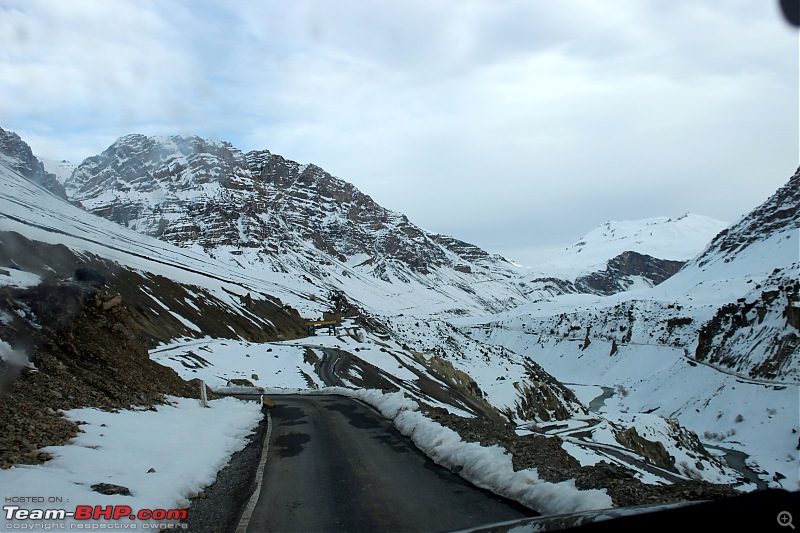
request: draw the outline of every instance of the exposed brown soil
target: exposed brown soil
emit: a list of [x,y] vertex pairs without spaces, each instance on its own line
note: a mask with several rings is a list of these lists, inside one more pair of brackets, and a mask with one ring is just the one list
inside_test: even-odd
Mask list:
[[151,407],[165,401],[165,395],[199,397],[199,387],[184,381],[177,373],[150,360],[140,329],[118,295],[85,283],[43,284],[29,289],[0,289],[0,337],[15,353],[5,353],[0,364],[0,467],[7,468],[17,463],[42,463],[48,456],[40,451],[42,447],[65,444],[80,431],[77,426],[64,418],[60,411],[83,407],[94,407],[111,410],[139,406]]
[[[110,292],[120,294],[126,307],[140,329],[148,348],[181,337],[210,336],[224,338],[243,338],[253,342],[264,342],[305,336],[305,322],[296,310],[283,305],[277,298],[262,293],[245,293],[241,296],[230,294],[238,305],[223,301],[203,288],[179,283],[163,276],[135,271],[93,254],[75,252],[62,245],[47,244],[31,240],[16,232],[0,232],[0,267],[15,268],[39,275],[44,282],[51,284],[67,279],[72,279],[78,267],[93,267],[105,280],[105,286]],[[164,305],[185,319],[181,320],[165,310]],[[196,326],[200,331],[187,326],[187,321]]]

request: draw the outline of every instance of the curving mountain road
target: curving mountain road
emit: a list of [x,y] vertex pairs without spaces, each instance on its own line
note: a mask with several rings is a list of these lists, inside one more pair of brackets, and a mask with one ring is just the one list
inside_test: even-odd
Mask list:
[[344,387],[345,385],[342,381],[336,374],[336,366],[342,356],[341,350],[333,348],[319,347],[323,353],[322,359],[317,366],[317,373],[326,385],[331,386],[339,386]]
[[340,396],[278,396],[271,414],[273,421],[260,493],[256,507],[247,520],[247,532],[290,531],[315,532],[446,531],[532,516],[536,513],[471,485],[458,476],[436,465],[380,415],[362,403]]

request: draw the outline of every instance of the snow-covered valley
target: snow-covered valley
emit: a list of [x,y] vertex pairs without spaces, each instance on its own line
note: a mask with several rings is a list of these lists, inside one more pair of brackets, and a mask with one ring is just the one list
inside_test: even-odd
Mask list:
[[[35,381],[51,370],[38,353],[47,342],[22,342],[57,330],[26,297],[41,287],[73,286],[75,268],[90,265],[106,277],[106,287],[95,299],[98,312],[126,317],[147,334],[141,341],[152,361],[175,371],[183,380],[201,379],[213,390],[242,379],[274,396],[289,392],[339,391],[371,403],[411,434],[420,428],[418,446],[450,468],[466,468],[475,483],[492,479],[491,467],[467,468],[475,459],[467,444],[420,414],[436,407],[464,420],[485,417],[511,425],[518,436],[541,436],[557,444],[583,469],[606,462],[627,469],[635,482],[657,488],[698,480],[748,491],[771,486],[799,491],[800,393],[800,282],[800,173],[751,213],[722,231],[724,223],[695,215],[605,225],[533,273],[454,238],[427,233],[317,167],[300,165],[266,152],[243,154],[227,144],[191,139],[128,136],[96,158],[54,177],[87,211],[42,188],[5,159],[0,160],[0,240],[4,245],[0,270],[0,359],[6,375]],[[210,411],[175,396],[164,406],[110,414],[64,391],[63,406],[54,395],[48,416],[86,421],[85,431],[64,446],[22,434],[8,441],[26,450],[28,464],[17,451],[0,472],[3,495],[62,495],[73,503],[120,502],[141,508],[185,508],[214,478],[214,473],[244,442],[262,416],[252,403],[212,399]],[[604,485],[584,489],[548,481],[529,467],[508,486],[486,481],[491,490],[514,492],[546,514],[614,505]],[[173,449],[211,469],[188,476],[189,467],[140,472],[144,465],[123,458],[140,445],[146,454],[166,455]],[[329,349],[347,354],[335,370],[344,387],[329,387],[319,370]],[[199,426],[216,434],[200,452],[179,443]],[[89,485],[103,481],[130,487],[135,496],[99,496]],[[337,334],[306,335],[308,320],[336,320]],[[134,436],[139,423],[160,435],[158,449]],[[116,156],[132,146],[145,155],[130,165]],[[603,284],[579,283],[580,277],[603,271]],[[190,427],[170,432],[177,411]],[[158,480],[163,489],[154,493],[137,482]],[[436,431],[449,447],[437,449]],[[188,144],[197,152],[178,153]],[[629,250],[624,262],[611,262]]]

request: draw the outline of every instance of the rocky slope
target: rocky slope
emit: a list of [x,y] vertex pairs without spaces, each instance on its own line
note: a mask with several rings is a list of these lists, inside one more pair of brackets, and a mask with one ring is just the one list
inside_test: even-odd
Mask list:
[[713,317],[700,328],[697,335],[696,361],[706,362],[719,368],[752,378],[800,383],[800,283],[796,275],[796,268],[791,271],[780,270],[742,298],[719,308]]
[[150,348],[176,338],[208,335],[221,338],[242,338],[256,342],[296,338],[305,335],[305,322],[296,310],[284,305],[279,299],[262,293],[254,292],[224,300],[203,287],[179,282],[158,274],[137,271],[95,254],[76,252],[62,245],[53,245],[31,240],[16,232],[0,232],[0,285],[13,285],[11,271],[22,272],[33,276],[33,286],[39,282],[52,283],[73,279],[78,268],[90,268],[104,279],[103,288],[119,296],[133,318]]
[[31,181],[58,196],[65,199],[67,198],[66,192],[62,184],[55,175],[45,170],[44,166],[33,154],[28,144],[23,141],[16,133],[0,129],[0,159],[7,166],[21,174]]
[[746,250],[752,246],[765,241],[766,238],[792,241],[788,247],[794,254],[793,260],[798,262],[797,248],[791,249],[796,243],[797,232],[800,227],[800,167],[789,181],[767,200],[751,212],[716,236],[700,256],[694,262],[700,268],[719,261],[729,263],[744,255]]
[[[712,279],[739,278],[737,285],[746,287],[737,298],[720,307],[712,318],[699,331],[696,352],[697,359],[749,377],[798,383],[800,363],[800,285],[797,274],[800,263],[800,168],[785,185],[757,208],[717,236],[700,256],[687,265],[687,276],[702,277],[703,273]],[[673,284],[684,289],[691,286],[678,279]]]
[[17,463],[36,463],[46,460],[48,455],[39,451],[46,446],[66,444],[80,429],[62,417],[60,411],[85,406],[114,409],[136,406],[146,407],[165,402],[165,395],[199,397],[199,388],[184,381],[173,371],[150,360],[144,340],[133,317],[117,296],[92,284],[69,282],[39,285],[28,289],[0,288],[0,428],[0,467],[6,468]]

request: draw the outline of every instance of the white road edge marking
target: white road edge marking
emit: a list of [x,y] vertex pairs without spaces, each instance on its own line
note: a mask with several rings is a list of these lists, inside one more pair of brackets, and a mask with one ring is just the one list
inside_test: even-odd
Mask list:
[[259,464],[256,474],[257,484],[255,489],[243,513],[235,533],[246,533],[253,512],[255,508],[260,495],[261,487],[262,489],[263,474],[267,458],[272,428],[271,414],[267,410],[267,432],[265,437]]

